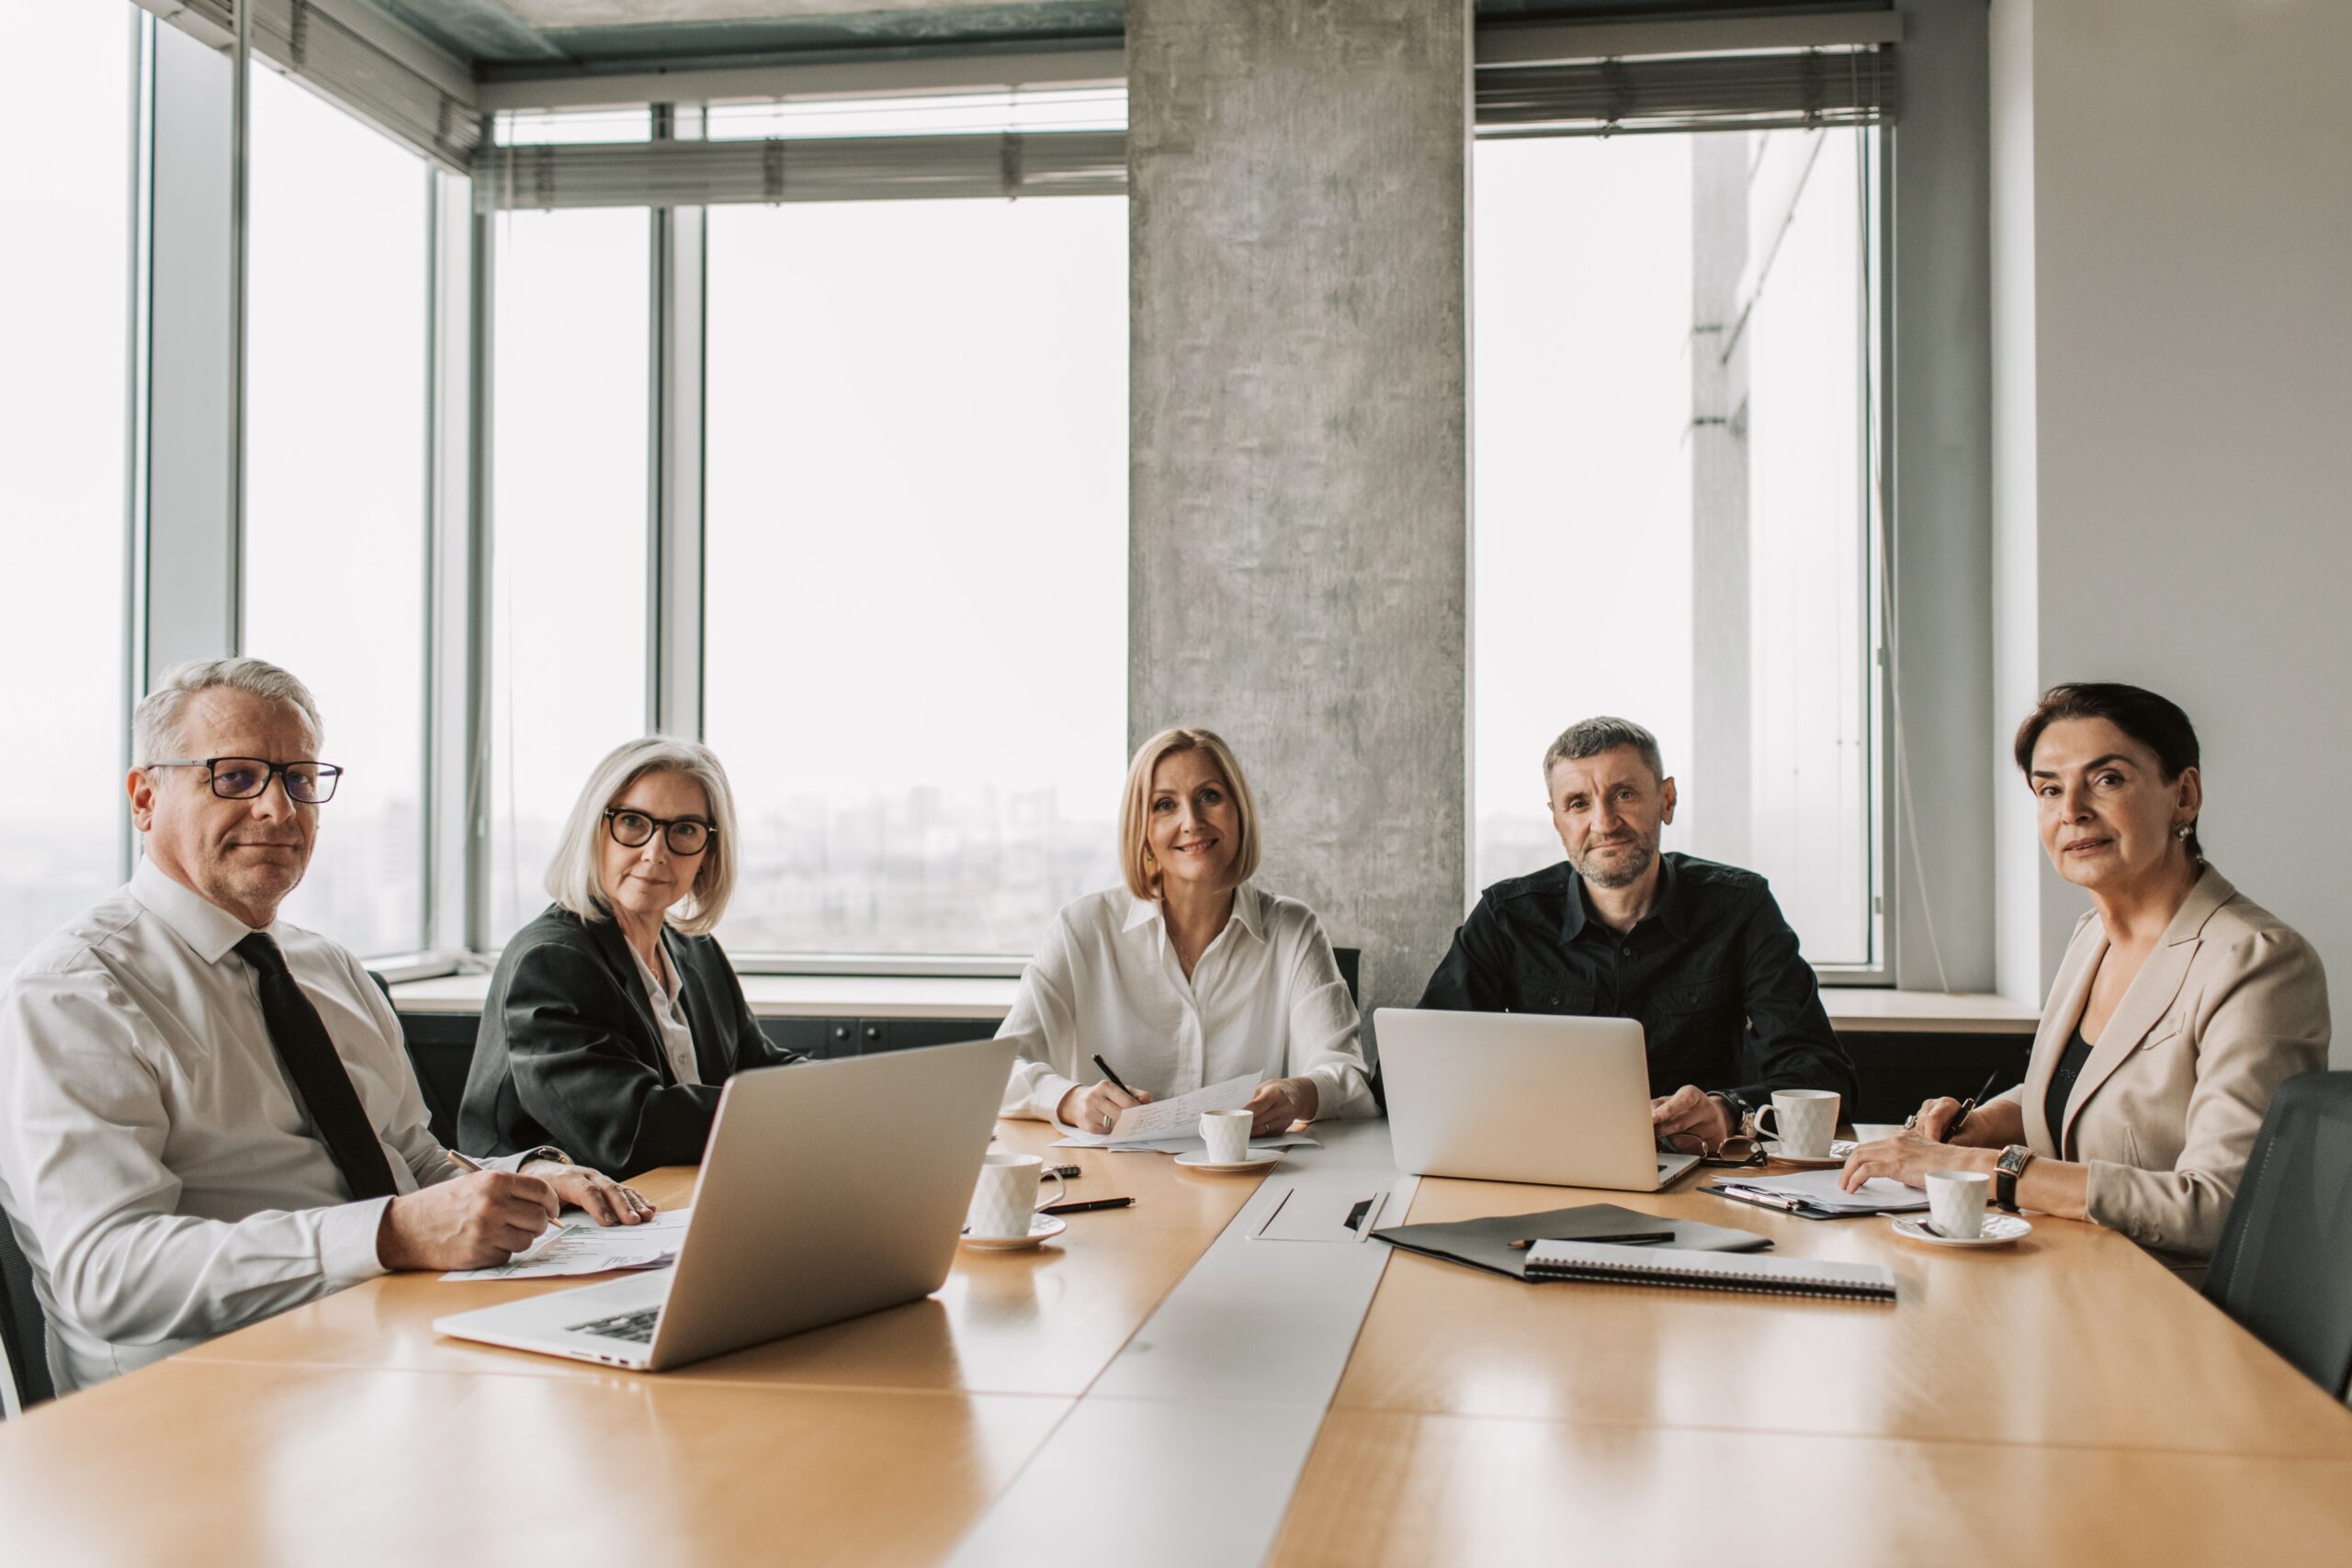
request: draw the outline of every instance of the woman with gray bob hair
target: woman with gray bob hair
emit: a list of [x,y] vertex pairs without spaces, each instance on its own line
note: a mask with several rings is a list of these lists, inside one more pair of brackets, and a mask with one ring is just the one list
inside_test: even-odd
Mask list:
[[602,1169],[632,1171],[700,1160],[725,1080],[738,1071],[802,1060],[768,1042],[749,1010],[740,982],[714,936],[736,882],[738,823],[724,768],[704,745],[652,735],[617,747],[594,768],[570,817],[545,880],[553,905],[508,941],[492,978],[459,1118],[459,1145],[482,1156],[554,1143]]

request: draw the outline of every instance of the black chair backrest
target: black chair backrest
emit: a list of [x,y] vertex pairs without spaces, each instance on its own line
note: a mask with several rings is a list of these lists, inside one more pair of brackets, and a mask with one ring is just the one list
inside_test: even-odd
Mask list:
[[45,1321],[34,1287],[31,1265],[17,1242],[11,1224],[5,1215],[0,1215],[0,1341],[15,1380],[19,1408],[28,1409],[55,1396],[46,1355]]
[[2339,1400],[2352,1382],[2352,1071],[2301,1074],[2280,1085],[2270,1104],[2203,1285],[2205,1296]]
[[[464,1015],[398,1015],[402,1031],[403,1044],[427,1108],[429,1128],[444,1147],[457,1148],[457,1124],[479,1022],[477,1018]],[[368,974],[391,1003],[392,990],[386,977],[372,970]]]
[[1346,947],[1334,947],[1333,953],[1351,1000],[1361,1001],[1359,978],[1362,950]]

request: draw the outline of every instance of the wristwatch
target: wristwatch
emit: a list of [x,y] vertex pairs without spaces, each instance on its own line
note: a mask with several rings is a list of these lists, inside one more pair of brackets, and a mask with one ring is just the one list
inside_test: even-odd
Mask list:
[[517,1172],[529,1164],[539,1161],[547,1161],[569,1166],[574,1163],[565,1152],[554,1145],[543,1145],[525,1152],[518,1159],[515,1168]]
[[1750,1130],[1750,1109],[1743,1099],[1731,1090],[1709,1091],[1709,1097],[1723,1101],[1731,1126],[1725,1141],[1738,1137]]
[[1997,1207],[2011,1213],[2018,1212],[2016,1198],[2017,1180],[2035,1155],[2025,1145],[2010,1145],[2004,1148],[1996,1162],[1994,1200]]

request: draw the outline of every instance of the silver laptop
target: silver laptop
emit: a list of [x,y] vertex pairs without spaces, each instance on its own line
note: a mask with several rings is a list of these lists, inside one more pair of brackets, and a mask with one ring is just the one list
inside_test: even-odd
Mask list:
[[927,1296],[945,1280],[1014,1055],[1014,1041],[989,1041],[748,1071],[728,1080],[703,1164],[691,1218],[674,1268],[439,1318],[434,1327],[448,1336],[643,1371],[661,1371]]
[[1660,1151],[1653,1137],[1645,1037],[1640,1022],[1628,1019],[1382,1009],[1374,1015],[1396,1168],[1416,1174],[1634,1190],[1657,1190],[1696,1165],[1697,1156]]

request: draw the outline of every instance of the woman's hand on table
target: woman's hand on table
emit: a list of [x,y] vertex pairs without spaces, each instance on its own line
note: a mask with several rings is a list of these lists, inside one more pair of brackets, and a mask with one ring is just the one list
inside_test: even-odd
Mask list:
[[1124,1110],[1150,1101],[1152,1097],[1146,1091],[1132,1094],[1105,1080],[1091,1084],[1075,1086],[1064,1095],[1057,1109],[1057,1118],[1065,1125],[1088,1134],[1108,1134]]
[[1260,1085],[1245,1107],[1252,1113],[1251,1136],[1287,1132],[1295,1122],[1313,1120],[1319,1109],[1319,1092],[1314,1081],[1305,1077],[1267,1080]]
[[616,1182],[604,1173],[591,1168],[551,1162],[535,1162],[523,1172],[545,1181],[563,1203],[581,1208],[599,1225],[633,1225],[652,1218],[657,1207],[631,1187]]
[[[1923,1188],[1925,1174],[1939,1170],[1991,1171],[1993,1161],[1988,1151],[1937,1141],[1912,1125],[1891,1136],[1860,1145],[1846,1160],[1838,1182],[1843,1190],[1853,1192],[1867,1179],[1881,1176],[1912,1188]],[[1957,1102],[1944,1101],[1952,1107],[1956,1112]]]

